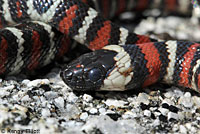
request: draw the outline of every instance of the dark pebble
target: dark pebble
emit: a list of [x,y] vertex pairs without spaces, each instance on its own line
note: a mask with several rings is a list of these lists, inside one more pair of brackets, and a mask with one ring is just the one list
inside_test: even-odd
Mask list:
[[169,108],[170,111],[176,113],[180,110],[176,107],[172,105],[170,105]]
[[169,105],[167,103],[163,103],[162,105],[162,109],[163,108],[169,109]]
[[49,85],[44,84],[39,87],[43,89],[46,91],[51,91],[51,87],[50,89]]
[[149,110],[150,106],[143,103],[141,103],[140,106],[141,109],[144,110]]
[[109,114],[105,114],[107,115],[112,119],[115,121],[119,120],[118,119],[119,117],[120,119],[121,115],[116,113],[112,114],[113,113],[107,113]]
[[159,120],[165,122],[167,121],[167,117],[161,114],[159,117]]

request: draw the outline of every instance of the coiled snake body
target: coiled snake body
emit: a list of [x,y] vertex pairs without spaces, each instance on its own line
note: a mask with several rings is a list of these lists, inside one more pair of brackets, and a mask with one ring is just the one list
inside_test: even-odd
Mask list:
[[[0,76],[15,74],[24,71],[30,71],[45,65],[52,61],[56,57],[61,56],[68,50],[70,39],[73,39],[93,50],[97,51],[84,55],[71,63],[61,72],[61,76],[66,83],[73,89],[78,90],[125,90],[133,88],[144,87],[156,82],[161,81],[170,84],[191,88],[197,91],[200,89],[200,57],[199,52],[200,44],[184,41],[171,41],[159,42],[146,36],[131,33],[126,29],[118,26],[105,18],[92,8],[85,3],[89,4],[93,1],[67,0],[0,0],[0,29]],[[110,4],[113,8],[121,5],[110,13],[106,10],[103,11],[106,17],[112,16],[121,12],[127,8],[132,9],[127,3],[134,3],[135,0],[128,0],[126,1],[119,1],[120,4]],[[173,10],[178,1],[172,0],[166,5],[170,5],[167,10]],[[134,8],[141,9],[148,5],[149,1],[141,3],[135,1],[139,6]],[[90,4],[93,6],[104,4],[107,8],[111,1],[98,0],[101,4]],[[21,23],[11,27],[4,26]],[[116,0],[113,3],[119,2]]]

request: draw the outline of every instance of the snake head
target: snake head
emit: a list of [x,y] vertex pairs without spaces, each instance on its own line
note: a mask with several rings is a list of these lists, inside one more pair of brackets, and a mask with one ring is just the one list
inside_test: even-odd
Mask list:
[[103,84],[103,82],[107,75],[106,74],[109,70],[115,63],[115,61],[113,61],[113,58],[116,54],[116,52],[115,52],[102,49],[89,53],[85,54],[68,64],[66,68],[63,68],[65,69],[61,71],[60,75],[63,80],[68,86],[74,90],[83,91],[95,90],[95,91],[100,89]]
[[61,76],[64,82],[70,87],[74,90],[85,91],[92,90],[99,91],[97,90],[121,91],[126,89],[125,86],[131,80],[132,76],[131,60],[128,54],[124,51],[123,47],[114,45],[109,45],[111,46],[107,46],[100,50],[97,50],[93,52],[82,55],[82,56],[68,64],[68,66],[62,71],[61,72]]

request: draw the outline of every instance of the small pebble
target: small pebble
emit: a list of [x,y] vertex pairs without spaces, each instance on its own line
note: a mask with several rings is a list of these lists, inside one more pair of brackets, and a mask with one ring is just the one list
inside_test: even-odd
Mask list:
[[182,125],[179,126],[180,133],[185,134],[187,134],[187,129]]
[[47,92],[45,92],[44,95],[45,95],[47,99],[53,99],[57,97],[58,97],[58,93],[57,92],[49,91]]
[[178,114],[171,112],[169,112],[168,115],[168,120],[173,119],[178,120],[179,119],[178,116],[179,118]]
[[26,102],[31,101],[31,97],[30,99],[28,95],[25,95],[21,100],[21,101]]
[[159,117],[159,120],[165,122],[166,122],[167,118],[167,117],[161,114]]
[[78,98],[74,93],[70,92],[67,97],[67,101],[74,103],[78,100]]
[[169,107],[169,111],[176,113],[180,110],[175,106],[171,105]]
[[127,104],[127,102],[120,100],[107,99],[105,102],[106,105],[109,106],[122,107],[124,107],[125,104]]
[[161,120],[157,119],[153,121],[152,126],[155,127],[159,126],[160,125],[160,121]]
[[11,95],[10,94],[10,92],[5,90],[6,89],[1,89],[0,87],[0,96],[1,98],[7,96]]
[[51,114],[49,110],[50,109],[42,109],[42,112],[41,113],[44,118],[47,117],[49,117]]
[[144,110],[144,115],[148,117],[150,117],[151,116],[151,112],[148,110]]
[[61,108],[65,107],[64,106],[64,99],[61,97],[59,97],[55,99],[55,102],[56,106],[60,107]]
[[104,108],[100,108],[99,111],[100,114],[104,114],[106,111],[106,109]]
[[46,85],[50,84],[50,81],[47,79],[36,79],[38,80],[29,81],[27,85],[29,87],[33,87],[37,86],[41,84],[48,84]]
[[191,108],[193,105],[194,104],[192,100],[191,95],[189,92],[186,92],[183,97],[182,95],[178,101],[178,103],[183,105],[183,106],[187,108]]
[[200,107],[200,97],[194,96],[193,95],[192,99],[194,103],[194,105],[196,105],[199,109]]
[[166,116],[167,116],[167,115],[169,111],[168,109],[164,108],[160,108],[158,109],[161,113],[162,114]]
[[82,113],[81,112],[80,119],[85,121],[88,117],[88,113],[86,112]]
[[87,102],[91,102],[93,99],[93,97],[87,94],[84,94],[83,96],[83,100],[85,100]]
[[96,108],[92,108],[88,111],[92,114],[96,114],[98,112]]
[[147,105],[149,104],[149,95],[145,93],[141,93],[138,95],[137,102],[139,103],[143,103]]

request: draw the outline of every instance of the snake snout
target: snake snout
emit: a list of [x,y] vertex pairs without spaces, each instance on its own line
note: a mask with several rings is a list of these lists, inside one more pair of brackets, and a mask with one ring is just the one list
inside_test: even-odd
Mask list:
[[71,80],[72,80],[73,72],[68,69],[64,69],[66,70],[62,70],[60,73],[60,76],[64,82],[68,85]]
[[84,88],[83,75],[83,68],[79,67],[80,68],[74,68],[74,66],[68,66],[63,70],[61,71],[60,76],[65,83],[66,84],[71,88],[74,90],[82,90]]

